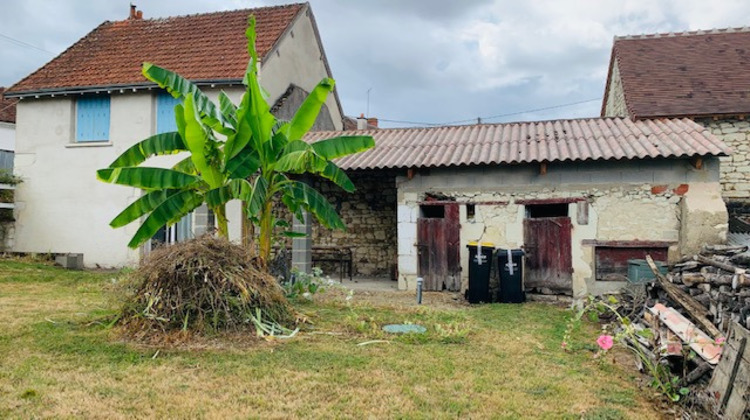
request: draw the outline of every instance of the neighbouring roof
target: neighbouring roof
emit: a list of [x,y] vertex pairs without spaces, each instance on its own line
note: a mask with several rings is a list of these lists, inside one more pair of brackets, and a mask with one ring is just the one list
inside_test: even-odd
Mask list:
[[675,158],[729,154],[732,150],[702,126],[689,119],[665,119],[634,121],[622,118],[585,119],[423,128],[408,128],[337,132],[315,132],[307,135],[306,140],[311,142],[339,135],[372,135],[377,146],[371,150],[336,160],[342,168],[351,170],[511,164],[547,162],[610,160],[628,160],[652,158]]
[[[746,114],[750,112],[750,28],[729,29],[687,32],[679,34],[663,34],[615,38],[609,72],[611,78],[615,61],[618,66],[629,116],[635,119],[661,117],[689,117]],[[609,92],[605,92],[602,113],[606,105]]]
[[5,98],[4,95],[5,87],[0,87],[0,122],[15,123],[16,117],[16,105],[19,100],[15,99]]
[[77,88],[140,85],[151,84],[142,76],[141,67],[142,62],[150,62],[174,71],[192,81],[242,81],[249,59],[244,35],[249,15],[255,15],[257,36],[256,45],[259,56],[263,58],[270,52],[301,10],[307,7],[307,3],[153,19],[142,19],[132,18],[116,22],[106,21],[51,61],[7,90],[15,94],[26,92],[65,91]]

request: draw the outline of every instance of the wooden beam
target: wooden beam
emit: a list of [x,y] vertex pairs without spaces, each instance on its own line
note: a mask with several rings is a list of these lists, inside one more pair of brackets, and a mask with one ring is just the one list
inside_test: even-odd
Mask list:
[[547,173],[547,164],[546,162],[542,162],[540,165],[540,175],[546,175]]
[[407,170],[407,178],[410,180],[412,180],[414,177],[416,173],[416,171],[414,168],[410,168],[408,169]]
[[623,248],[667,248],[678,243],[675,241],[656,241],[634,240],[606,240],[584,239],[581,245],[606,247]]
[[715,339],[724,335],[721,332],[711,321],[707,319],[708,310],[689,295],[678,288],[667,280],[657,267],[650,255],[646,255],[646,260],[649,266],[656,277],[659,285],[669,296],[673,300],[680,305],[695,322],[705,329],[707,333]]
[[695,157],[691,158],[690,162],[692,166],[696,169],[700,170],[703,169],[703,159],[700,155]]

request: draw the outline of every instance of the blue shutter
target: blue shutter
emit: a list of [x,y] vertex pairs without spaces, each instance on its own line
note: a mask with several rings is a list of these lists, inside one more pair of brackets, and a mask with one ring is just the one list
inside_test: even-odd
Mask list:
[[77,142],[84,142],[105,141],[109,140],[110,114],[110,97],[106,96],[97,96],[95,97],[82,97],[77,100],[76,139]]
[[182,104],[182,100],[177,99],[166,93],[160,93],[157,95],[156,120],[156,134],[158,134],[177,131],[177,127],[175,119],[174,107],[178,104]]

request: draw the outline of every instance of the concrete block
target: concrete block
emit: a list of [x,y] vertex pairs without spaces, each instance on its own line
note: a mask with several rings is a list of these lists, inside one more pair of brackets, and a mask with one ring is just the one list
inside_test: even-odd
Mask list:
[[406,276],[411,275],[416,275],[418,270],[417,269],[417,255],[399,255],[398,258],[399,273]]
[[398,246],[398,254],[408,256],[417,256],[417,250],[416,245],[414,240],[406,240],[399,237]]

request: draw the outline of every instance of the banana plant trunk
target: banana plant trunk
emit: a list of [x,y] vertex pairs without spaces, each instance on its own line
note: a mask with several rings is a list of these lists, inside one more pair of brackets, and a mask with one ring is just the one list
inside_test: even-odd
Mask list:
[[228,225],[226,213],[226,209],[224,205],[220,205],[222,206],[217,206],[212,209],[216,217],[218,233],[218,236],[229,240],[228,229]]
[[264,203],[259,226],[259,258],[264,267],[265,267],[270,256],[273,228],[273,217],[272,212],[273,200],[268,200]]

